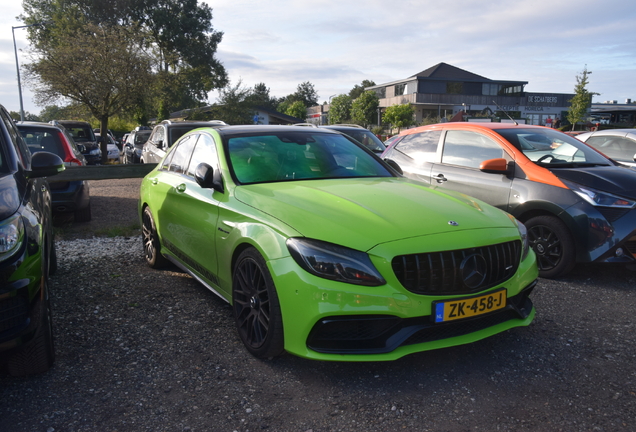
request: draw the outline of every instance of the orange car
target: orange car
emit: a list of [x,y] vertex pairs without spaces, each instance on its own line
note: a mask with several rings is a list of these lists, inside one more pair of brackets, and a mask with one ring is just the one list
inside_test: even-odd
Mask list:
[[636,171],[619,165],[579,140],[551,128],[513,123],[478,123],[451,122],[404,130],[381,156],[388,162],[399,165],[405,176],[428,184],[434,188],[455,190],[482,200],[512,214],[527,226],[530,243],[537,255],[540,276],[550,278],[560,277],[570,271],[576,263],[595,262],[621,262],[630,263],[636,261]]

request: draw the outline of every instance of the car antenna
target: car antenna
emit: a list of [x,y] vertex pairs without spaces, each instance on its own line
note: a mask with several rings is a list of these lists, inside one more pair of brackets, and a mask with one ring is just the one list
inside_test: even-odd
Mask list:
[[518,126],[518,122],[511,117],[507,112],[498,105],[496,101],[493,100],[493,102],[498,108],[501,111],[517,126]]

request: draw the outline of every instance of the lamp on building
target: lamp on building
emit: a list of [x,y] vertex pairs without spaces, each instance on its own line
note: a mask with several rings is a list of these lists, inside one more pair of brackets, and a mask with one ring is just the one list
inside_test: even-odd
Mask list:
[[21,87],[20,75],[18,57],[14,30],[16,29],[25,28],[44,25],[49,23],[52,21],[47,21],[45,22],[34,23],[29,25],[17,26],[12,26],[12,31],[14,48],[15,56],[17,77],[19,97],[20,109],[20,117],[21,121],[24,121],[24,116],[23,101]]

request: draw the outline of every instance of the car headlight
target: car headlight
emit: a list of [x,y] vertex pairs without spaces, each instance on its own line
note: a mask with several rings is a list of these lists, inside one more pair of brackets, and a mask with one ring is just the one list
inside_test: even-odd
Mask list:
[[387,283],[373,265],[369,257],[366,253],[326,242],[302,238],[289,238],[287,242],[287,246],[293,258],[302,268],[310,273],[323,278],[359,285],[370,286],[379,286]]
[[0,226],[0,262],[7,259],[20,249],[20,246],[24,237],[24,227],[21,216],[17,215],[3,222]]
[[529,241],[527,229],[523,223],[518,220],[512,215],[508,214],[508,217],[511,219],[518,229],[520,237],[522,244],[522,251],[521,260],[524,260],[527,256],[529,252],[530,247],[529,245]]
[[94,149],[89,152],[89,155],[99,155],[101,154],[101,150],[99,149]]
[[632,208],[636,206],[636,201],[630,200],[605,192],[571,182],[567,181],[563,181],[563,183],[579,196],[589,203],[594,206],[621,208]]

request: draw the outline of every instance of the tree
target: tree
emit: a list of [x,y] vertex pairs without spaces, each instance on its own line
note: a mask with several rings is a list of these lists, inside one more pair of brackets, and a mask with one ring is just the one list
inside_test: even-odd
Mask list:
[[45,55],[49,51],[90,23],[98,24],[107,27],[118,27],[123,31],[127,31],[141,39],[147,55],[152,57],[156,79],[146,84],[153,85],[152,92],[146,92],[144,102],[135,95],[129,96],[141,104],[143,109],[155,116],[159,111],[168,112],[202,105],[211,90],[225,86],[227,82],[227,73],[215,54],[224,33],[214,31],[211,24],[212,10],[206,3],[199,4],[197,0],[118,0],[106,2],[102,0],[23,0],[24,14],[20,17],[25,23],[50,22],[45,26],[29,28],[29,38],[37,53]]
[[[150,64],[150,60],[141,49],[140,40],[118,27],[111,27],[89,24],[75,33],[57,39],[58,43],[50,47],[47,53],[25,67],[27,81],[33,89],[39,103],[51,103],[63,98],[69,99],[83,105],[100,123],[103,138],[108,130],[108,118],[130,107],[134,99],[130,95],[143,94],[152,81]],[[102,162],[107,162],[107,144],[104,138],[101,143],[102,155]]]
[[591,105],[593,95],[599,95],[599,93],[589,92],[586,87],[589,83],[588,77],[592,72],[587,70],[587,66],[585,66],[581,74],[576,76],[577,83],[574,90],[575,96],[567,102],[571,104],[566,117],[572,126],[572,130],[574,130],[576,124],[584,119]]
[[340,94],[332,99],[329,108],[329,124],[337,124],[346,123],[350,121],[351,117],[351,113],[352,101],[349,95],[345,94]]
[[307,81],[302,83],[297,86],[297,90],[294,94],[294,100],[301,101],[306,108],[318,105],[318,101],[319,97],[312,83]]
[[255,112],[251,100],[253,93],[251,89],[244,87],[240,79],[235,86],[228,84],[225,88],[221,89],[217,103],[213,109],[213,114],[216,119],[222,120],[229,124],[254,124],[253,118]]
[[379,105],[379,99],[376,93],[372,91],[367,91],[363,93],[356,99],[352,102],[351,111],[351,118],[354,122],[363,126],[366,128],[371,124],[375,124],[377,119],[377,113]]
[[250,99],[251,102],[254,107],[261,107],[273,110],[276,110],[277,102],[276,98],[270,96],[270,90],[265,83],[259,83],[254,86]]
[[302,101],[296,101],[291,103],[284,113],[284,114],[301,119],[306,119],[307,115],[307,109],[305,105],[304,105]]
[[368,80],[363,80],[361,84],[362,85],[356,85],[350,90],[349,95],[353,101],[359,97],[359,96],[365,92],[365,88],[374,86],[376,85],[374,81]]
[[393,126],[398,128],[398,134],[400,129],[412,125],[414,122],[414,111],[413,107],[409,104],[404,104],[402,105],[394,105],[387,107],[383,117],[383,121],[387,122]]

